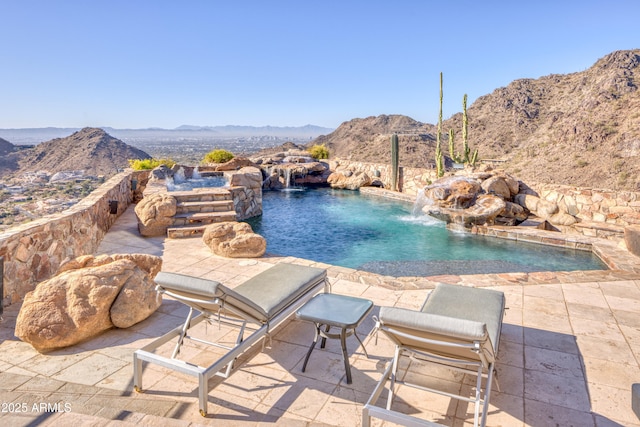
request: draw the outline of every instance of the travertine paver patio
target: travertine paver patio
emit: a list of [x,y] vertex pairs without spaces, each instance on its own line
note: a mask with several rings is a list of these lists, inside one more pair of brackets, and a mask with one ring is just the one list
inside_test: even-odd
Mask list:
[[[386,339],[369,336],[377,308],[358,329],[371,358],[367,358],[352,337],[348,342],[354,384],[346,385],[338,341],[330,340],[325,350],[315,349],[305,374],[300,367],[313,334],[313,325],[293,319],[278,330],[263,353],[259,346],[241,358],[236,372],[227,380],[211,379],[208,418],[198,415],[196,379],[149,364],[144,370],[142,395],[132,391],[132,352],[182,322],[187,308],[168,299],[152,317],[127,330],[114,329],[76,346],[42,355],[12,336],[19,305],[7,306],[0,328],[0,423],[4,426],[25,425],[313,425],[352,426],[360,424],[361,409],[394,349]],[[507,307],[498,360],[499,391],[493,391],[487,426],[640,426],[640,422],[631,409],[631,384],[640,381],[640,274],[627,271],[456,276],[413,279],[386,278],[327,265],[333,292],[369,298],[376,304],[419,308],[436,280],[498,288],[506,293]],[[138,236],[132,207],[116,223],[99,247],[98,253],[139,252],[163,256],[163,269],[218,280],[234,286],[280,261],[315,264],[294,258],[267,257],[256,260],[229,260],[212,255],[199,238],[171,240],[161,238],[143,239]],[[452,426],[470,425],[473,419],[470,406],[442,397],[400,390],[397,410]],[[470,382],[463,376],[412,361],[411,374],[418,381],[435,382],[452,390],[470,390]],[[198,344],[188,343],[181,356],[195,362],[207,362],[213,354]],[[198,332],[225,336],[226,331],[202,323]],[[624,265],[636,265],[637,258],[628,255]]]

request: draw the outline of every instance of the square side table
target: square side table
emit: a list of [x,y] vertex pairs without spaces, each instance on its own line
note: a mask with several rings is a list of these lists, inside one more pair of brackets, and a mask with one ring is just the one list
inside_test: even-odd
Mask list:
[[[352,384],[352,378],[346,346],[346,337],[354,335],[362,347],[366,356],[369,357],[365,347],[356,333],[356,329],[373,308],[373,302],[365,299],[337,294],[322,293],[315,296],[296,312],[296,318],[312,322],[316,325],[315,337],[306,355],[301,372],[305,372],[308,361],[312,352],[315,347],[319,337],[321,337],[321,348],[325,348],[326,338],[340,339],[343,359],[345,367],[347,384]],[[340,329],[340,333],[329,333],[332,326]]]

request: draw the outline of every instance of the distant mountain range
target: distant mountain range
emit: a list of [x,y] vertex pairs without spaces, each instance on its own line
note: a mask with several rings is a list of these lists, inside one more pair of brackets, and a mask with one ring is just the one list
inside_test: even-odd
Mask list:
[[[173,129],[154,128],[136,129],[118,129],[110,127],[102,127],[103,130],[113,137],[121,139],[126,142],[133,141],[166,140],[201,138],[209,137],[222,139],[227,138],[266,136],[285,138],[297,140],[309,140],[333,131],[333,129],[312,125],[294,127],[260,126],[261,127],[232,125],[218,126],[203,126],[183,125]],[[56,138],[62,138],[80,130],[80,128],[68,128],[46,127],[44,128],[30,128],[0,129],[0,137],[16,145],[33,145]]]
[[27,172],[46,171],[51,174],[64,171],[82,170],[85,175],[98,176],[103,175],[108,177],[113,175],[122,169],[128,167],[128,160],[150,158],[149,154],[129,145],[97,128],[85,128],[63,138],[55,138],[32,147],[18,146],[0,138],[0,177],[10,176],[14,174],[21,175]]

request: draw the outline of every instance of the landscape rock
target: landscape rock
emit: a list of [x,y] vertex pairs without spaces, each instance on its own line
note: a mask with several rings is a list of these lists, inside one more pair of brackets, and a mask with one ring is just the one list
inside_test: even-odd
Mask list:
[[545,200],[530,194],[519,194],[514,197],[514,202],[527,209],[531,212],[540,217],[544,219],[547,219],[553,215],[558,212],[558,206],[556,203]]
[[253,167],[257,167],[257,165],[249,159],[244,157],[234,157],[234,158],[225,163],[219,165],[214,169],[217,171],[232,171],[241,169],[241,168],[250,166]]
[[333,188],[355,190],[359,189],[361,187],[371,185],[372,181],[366,172],[358,171],[354,172],[350,171],[343,172],[335,172],[329,175],[326,182]]
[[488,194],[493,194],[500,197],[504,200],[510,200],[512,196],[510,188],[502,177],[498,176],[494,176],[490,178],[485,180],[481,184],[482,189]]
[[258,167],[249,166],[241,168],[237,173],[230,174],[229,179],[229,186],[241,186],[249,188],[257,188],[259,189],[262,185],[262,173]]
[[478,197],[473,205],[466,209],[461,209],[449,208],[438,206],[430,206],[424,208],[428,214],[447,223],[454,224],[469,228],[475,225],[493,224],[497,216],[501,214],[505,207],[505,202],[502,198],[492,195],[482,195]]
[[631,225],[624,228],[624,240],[627,250],[636,256],[640,256],[640,225]]
[[577,218],[567,213],[563,212],[559,212],[547,218],[550,223],[554,225],[558,225],[569,226],[574,224],[578,222]]
[[506,218],[514,218],[519,221],[523,221],[527,219],[528,215],[527,211],[521,206],[515,203],[511,202],[505,201],[505,207],[502,213],[499,215]]
[[152,170],[150,174],[150,180],[164,180],[170,177],[174,177],[174,171],[166,165],[165,164],[161,164]]
[[[161,305],[162,297],[155,289],[155,284],[150,273],[159,270],[162,258],[146,255],[141,257],[131,256],[106,256],[94,258],[90,256],[67,263],[58,275],[38,284],[34,290],[26,294],[16,321],[15,335],[41,352],[76,344],[113,327],[128,327],[148,317]],[[139,266],[136,260],[145,268]]]
[[161,236],[166,235],[167,230],[173,223],[173,217],[176,213],[177,209],[177,203],[174,197],[164,192],[152,194],[146,197],[136,205],[135,210],[138,220],[138,228],[141,235],[146,237]]
[[212,224],[206,227],[203,236],[204,243],[217,255],[232,258],[254,258],[261,257],[266,252],[266,240],[258,234],[254,233],[250,225],[243,222],[228,221]]
[[427,197],[437,201],[440,206],[453,209],[465,209],[473,205],[478,193],[481,189],[480,185],[477,181],[466,177],[452,176],[442,178],[438,180],[424,189]]
[[273,172],[263,181],[262,188],[268,190],[275,190],[282,189],[284,186],[280,179],[279,173],[275,172]]

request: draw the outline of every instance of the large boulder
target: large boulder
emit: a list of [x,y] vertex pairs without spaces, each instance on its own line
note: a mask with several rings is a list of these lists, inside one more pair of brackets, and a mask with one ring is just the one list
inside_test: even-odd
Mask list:
[[234,158],[225,163],[216,166],[215,171],[233,171],[238,170],[244,167],[258,167],[255,163],[249,159],[244,157],[234,157]]
[[124,255],[94,257],[90,256],[82,257],[67,263],[61,267],[57,275],[38,284],[34,291],[27,293],[16,320],[15,335],[24,341],[30,343],[39,351],[46,351],[76,344],[113,327],[126,328],[144,320],[160,306],[162,301],[161,295],[155,290],[154,276],[161,269],[162,258],[149,255]]
[[141,235],[147,237],[161,236],[166,235],[167,230],[173,223],[173,218],[177,210],[177,202],[174,197],[165,192],[150,194],[146,197],[135,206],[135,210],[138,220],[138,228]]
[[640,256],[640,225],[631,225],[624,228],[624,240],[628,251],[637,256]]
[[493,224],[496,217],[502,213],[505,208],[505,202],[502,198],[492,195],[482,195],[478,197],[473,205],[466,209],[461,209],[449,208],[433,205],[424,208],[428,214],[436,218],[444,221],[450,224],[456,224],[468,228],[476,225]]
[[480,184],[476,180],[463,177],[452,176],[439,179],[430,186],[425,187],[425,196],[435,201],[441,207],[453,209],[466,209],[473,205],[481,188]]
[[333,188],[355,190],[357,190],[361,187],[371,185],[372,181],[366,172],[360,171],[353,172],[351,171],[346,171],[342,172],[335,172],[329,175],[326,182]]
[[505,201],[505,206],[504,210],[500,214],[500,216],[506,218],[513,218],[518,221],[522,221],[527,220],[528,214],[524,207],[512,202]]
[[558,206],[555,202],[551,202],[530,194],[517,194],[514,198],[514,202],[527,209],[543,219],[547,219],[558,212]]
[[499,176],[494,176],[490,178],[485,180],[481,184],[482,189],[488,194],[492,194],[502,198],[502,199],[507,201],[511,200],[511,191],[509,186],[504,178]]
[[254,233],[250,225],[243,222],[228,221],[212,224],[206,227],[203,236],[204,243],[217,255],[232,258],[254,258],[261,257],[266,252],[266,240],[258,234]]

